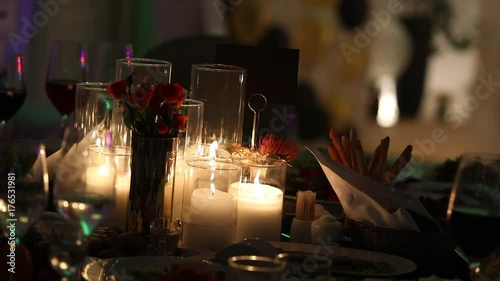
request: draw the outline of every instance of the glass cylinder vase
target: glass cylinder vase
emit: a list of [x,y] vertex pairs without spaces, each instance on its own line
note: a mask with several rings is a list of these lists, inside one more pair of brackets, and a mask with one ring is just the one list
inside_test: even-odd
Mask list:
[[[175,170],[176,154],[178,146],[178,138],[159,138],[147,137],[133,133],[132,138],[131,172],[130,193],[128,205],[128,224],[127,231],[132,232],[141,231],[148,232],[152,221],[156,218],[162,217],[164,209],[164,195],[165,186],[173,184],[175,175]],[[170,205],[165,207],[170,208]]]
[[204,106],[203,143],[211,143],[216,140],[222,148],[226,149],[235,144],[241,144],[243,131],[244,105],[246,85],[246,69],[238,66],[219,64],[192,64],[190,91],[190,97],[202,101]]
[[151,59],[143,58],[124,58],[122,59],[118,59],[116,63],[116,80],[121,80],[126,78],[132,75],[133,85],[136,85],[144,83],[156,84],[157,83],[170,83],[171,77],[172,65],[169,61]]
[[[286,174],[286,170],[287,164],[282,161],[274,159],[263,159],[258,161],[240,160],[238,161],[242,167],[242,176],[239,182],[231,184],[229,188],[229,193],[236,197],[238,202],[237,213],[237,228],[236,241],[255,238],[270,241],[280,241]],[[259,227],[263,225],[267,227]]]
[[241,175],[241,167],[226,160],[200,159],[186,161],[187,169],[185,176],[186,183],[184,189],[184,193],[182,213],[182,224],[181,245],[184,247],[197,248],[209,250],[216,252],[229,245],[235,242],[236,228],[236,201],[234,197],[228,193],[228,188],[231,183],[238,181]]
[[200,155],[202,144],[201,138],[202,134],[203,116],[203,102],[191,99],[186,99],[178,110],[178,113],[186,115],[188,119],[185,130],[179,133],[179,140],[175,171],[175,180],[174,184],[170,186],[166,186],[166,188],[173,188],[165,190],[165,206],[171,205],[171,209],[167,208],[164,208],[164,218],[170,218],[174,221],[180,220],[182,207],[183,189],[184,191],[185,180],[184,176],[186,171],[186,165],[185,160],[195,158]]

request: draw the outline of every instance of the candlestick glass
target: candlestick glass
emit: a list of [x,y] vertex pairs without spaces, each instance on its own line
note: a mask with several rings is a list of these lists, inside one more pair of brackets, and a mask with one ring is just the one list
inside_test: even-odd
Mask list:
[[272,158],[268,158],[264,159],[237,159],[237,161],[242,167],[242,178],[241,182],[254,182],[257,178],[260,183],[270,185],[275,187],[285,192],[287,169],[287,163],[281,160]]
[[126,146],[115,146],[113,150],[115,161],[116,170],[115,189],[115,206],[112,212],[103,224],[103,225],[118,228],[124,231],[127,226],[127,207],[129,199],[131,176],[131,148]]
[[[237,161],[242,166],[242,175],[240,181],[231,184],[228,192],[237,198],[237,232],[236,237],[237,241],[255,238],[271,241],[279,241],[281,233],[281,226],[283,211],[283,204],[286,174],[286,163],[275,159],[263,159],[259,160],[241,159]],[[265,225],[267,227],[259,227]]]
[[241,144],[243,131],[244,105],[247,75],[246,69],[239,66],[220,64],[192,64],[190,91],[190,97],[202,101],[204,106],[203,142],[210,143],[217,141],[222,148],[228,148],[234,144]]
[[187,169],[185,175],[185,179],[186,183],[184,188],[183,205],[181,219],[182,223],[181,238],[181,246],[185,247],[206,249],[216,252],[229,245],[235,242],[236,232],[236,199],[227,191],[230,184],[239,180],[241,175],[241,167],[234,163],[221,159],[193,159],[191,160],[186,160]]
[[122,115],[123,113],[119,106],[119,102],[106,92],[109,83],[95,82],[82,82],[76,84],[76,90],[74,118],[75,120],[74,126],[80,130],[83,136],[91,135],[90,142],[100,145],[102,140],[99,138],[105,130],[111,132],[114,146],[123,146],[130,147],[131,143],[131,131],[124,123]]

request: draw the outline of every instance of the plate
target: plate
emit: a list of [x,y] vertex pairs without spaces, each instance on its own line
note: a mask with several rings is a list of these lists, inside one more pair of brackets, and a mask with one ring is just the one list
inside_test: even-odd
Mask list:
[[[320,249],[332,254],[334,263],[332,267],[332,273],[336,273],[364,277],[392,277],[411,273],[417,269],[417,265],[412,261],[401,257],[378,252],[350,248],[330,246],[326,246],[307,244],[303,244],[283,242],[270,242],[276,247],[285,252],[304,252],[312,254],[317,253]],[[339,266],[340,263],[350,266]]]
[[[105,259],[96,259],[85,266],[82,272],[82,277],[89,281],[118,281],[122,280],[131,281],[141,281],[135,275],[139,269],[142,272],[163,272],[166,270],[170,270],[173,265],[193,265],[198,264],[202,261],[197,258],[186,258],[162,256],[150,256],[148,257],[129,257]],[[217,264],[206,262],[204,262],[209,270],[213,273],[224,270],[224,266]]]

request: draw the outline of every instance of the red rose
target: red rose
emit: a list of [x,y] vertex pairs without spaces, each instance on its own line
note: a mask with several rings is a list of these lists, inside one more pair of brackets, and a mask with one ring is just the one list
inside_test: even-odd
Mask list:
[[125,80],[121,80],[113,83],[105,90],[114,97],[118,99],[120,99],[122,95],[126,93],[127,88],[127,84]]
[[179,114],[174,114],[173,117],[175,126],[180,130],[181,130],[185,129],[187,124],[188,118],[188,116],[187,115]]
[[157,123],[158,133],[162,135],[168,133],[169,129],[166,123],[165,123],[163,119],[158,119]]
[[148,106],[151,99],[153,95],[153,88],[151,85],[147,84],[142,84],[132,93],[131,98],[137,105],[142,107],[147,106]]
[[161,83],[156,86],[155,91],[155,96],[160,97],[161,97],[162,100],[172,104],[178,104],[184,100],[184,89],[180,84],[176,83],[168,84]]

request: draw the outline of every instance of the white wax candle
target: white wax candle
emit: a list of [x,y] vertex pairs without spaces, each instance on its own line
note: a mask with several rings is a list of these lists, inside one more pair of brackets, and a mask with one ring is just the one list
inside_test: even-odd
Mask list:
[[244,183],[232,183],[229,188],[230,193],[237,198],[237,224],[236,241],[240,241],[246,238],[257,238],[270,241],[280,241],[280,236],[282,219],[283,197],[283,191],[275,187],[266,184]]
[[229,225],[222,227],[218,227],[202,225],[197,225],[189,223],[183,223],[182,228],[182,232],[181,243],[182,247],[187,247],[196,249],[204,249],[209,250],[214,252],[218,252],[223,249],[223,248],[236,242],[235,238],[236,230],[236,224]]
[[114,169],[106,165],[99,166],[87,167],[86,172],[86,192],[89,193],[104,194],[111,195],[111,189],[114,185],[115,179],[115,174]]
[[185,220],[190,223],[201,225],[220,227],[230,225],[235,223],[236,202],[229,193],[217,190],[212,190],[209,188],[200,188],[195,190],[194,190],[191,196],[191,208],[183,215],[186,215]]
[[235,242],[236,226],[236,202],[233,197],[229,193],[208,188],[202,188],[194,190],[191,196],[191,205],[187,208],[183,210],[183,232],[181,240],[183,246],[187,247],[207,249],[214,251],[219,251],[224,247]]
[[176,163],[176,167],[174,180],[173,185],[170,183],[166,183],[164,191],[164,209],[163,214],[165,218],[173,219],[173,220],[181,218],[183,196],[185,180],[186,164],[185,160],[181,158],[177,158]]
[[117,175],[115,185],[115,207],[113,211],[107,220],[108,221],[102,225],[108,226],[112,226],[120,228],[122,230],[126,230],[127,209],[128,205],[129,196],[130,188],[130,179],[131,181],[130,173],[125,173],[123,174]]

